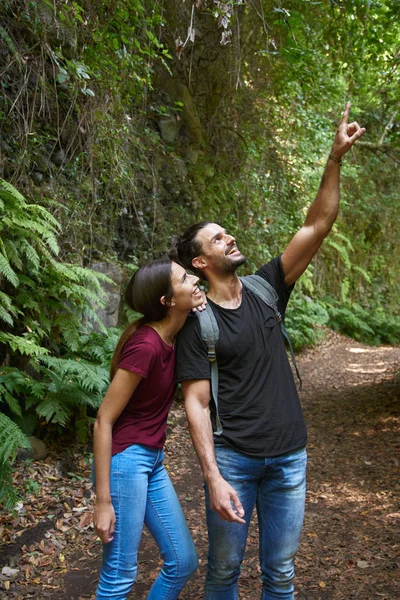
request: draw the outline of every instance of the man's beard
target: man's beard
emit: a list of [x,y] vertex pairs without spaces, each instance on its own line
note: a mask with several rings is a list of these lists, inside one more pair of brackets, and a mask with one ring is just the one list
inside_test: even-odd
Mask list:
[[214,264],[218,267],[222,275],[229,275],[235,273],[236,269],[247,261],[247,259],[244,255],[240,254],[238,257],[230,259],[225,256],[219,258],[217,262]]

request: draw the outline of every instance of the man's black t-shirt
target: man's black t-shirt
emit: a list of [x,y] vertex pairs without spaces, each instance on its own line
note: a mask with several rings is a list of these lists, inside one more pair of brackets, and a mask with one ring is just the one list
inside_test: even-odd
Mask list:
[[[223,432],[219,439],[241,452],[252,457],[274,457],[300,448],[306,445],[306,429],[294,379],[286,353],[282,334],[273,311],[259,298],[243,285],[241,306],[235,309],[226,309],[208,300],[214,312],[219,328],[219,340],[216,345],[219,379],[218,405]],[[210,368],[206,346],[201,337],[198,318],[194,315],[189,317],[178,336],[177,347],[177,381],[210,379]],[[283,317],[291,291],[284,283],[284,275],[280,257],[277,257],[257,271],[257,275],[263,276],[279,294],[279,309]],[[213,427],[215,431],[215,406],[212,400],[210,405]]]

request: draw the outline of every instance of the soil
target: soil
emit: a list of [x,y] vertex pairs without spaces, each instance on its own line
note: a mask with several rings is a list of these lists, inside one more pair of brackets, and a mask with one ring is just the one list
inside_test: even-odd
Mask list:
[[[301,397],[309,431],[308,453],[309,457],[307,504],[303,535],[296,562],[296,600],[392,600],[400,597],[399,480],[399,453],[400,347],[369,347],[331,332],[320,345],[301,354],[298,360],[304,383]],[[7,565],[16,573],[0,575],[0,599],[87,600],[94,598],[102,546],[95,537],[91,520],[93,497],[91,490],[89,460],[83,453],[69,454],[66,468],[66,456],[50,456],[45,462],[17,464],[14,477],[23,494],[23,501],[12,515],[0,511],[0,538],[3,542],[0,558],[0,571]],[[200,566],[197,574],[180,595],[181,600],[201,600],[206,566],[207,538],[205,526],[202,478],[187,430],[183,408],[177,405],[170,413],[166,451],[166,463],[180,499],[199,554]],[[240,600],[258,600],[261,594],[257,526],[255,517],[251,527],[240,582]],[[144,531],[141,547],[139,577],[128,600],[144,600],[161,564],[157,548],[148,532]]]

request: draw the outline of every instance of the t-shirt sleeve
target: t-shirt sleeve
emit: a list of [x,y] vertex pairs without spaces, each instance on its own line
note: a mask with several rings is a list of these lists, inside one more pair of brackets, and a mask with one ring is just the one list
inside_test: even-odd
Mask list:
[[151,371],[157,357],[157,350],[147,338],[146,334],[140,331],[136,331],[126,343],[122,350],[119,364],[119,368],[136,373],[145,379],[148,377]]
[[200,327],[198,319],[195,315],[189,315],[184,326],[178,334],[176,347],[177,349],[177,382],[191,380],[210,379],[210,366],[206,346],[201,337]]
[[288,286],[285,283],[285,276],[282,265],[281,256],[280,255],[269,262],[256,271],[256,275],[263,277],[267,281],[271,284],[278,294],[279,298],[278,305],[279,310],[283,316],[285,315],[287,304],[295,284]]

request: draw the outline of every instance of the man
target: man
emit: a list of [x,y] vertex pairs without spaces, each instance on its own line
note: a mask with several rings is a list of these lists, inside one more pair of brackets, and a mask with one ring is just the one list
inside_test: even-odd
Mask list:
[[[256,505],[259,528],[260,559],[262,574],[262,600],[294,600],[294,557],[298,547],[303,521],[305,499],[306,431],[296,387],[287,357],[281,332],[272,309],[242,284],[235,271],[246,259],[237,247],[235,239],[216,223],[198,223],[177,239],[169,256],[208,281],[208,299],[219,326],[219,338],[216,349],[219,377],[218,400],[218,416],[210,392],[210,368],[206,346],[202,339],[198,320],[195,316],[189,318],[178,339],[178,378],[181,382],[191,436],[200,462],[205,482],[207,523],[209,536],[208,570],[205,585],[205,600],[236,600],[238,596],[238,579],[252,513]],[[349,102],[336,135],[317,195],[309,210],[304,223],[281,255],[260,268],[257,273],[273,286],[279,297],[278,307],[283,316],[295,282],[305,270],[334,223],[339,210],[339,183],[341,158],[365,131],[355,122],[348,124]],[[217,416],[221,422],[222,433],[215,434]]]

